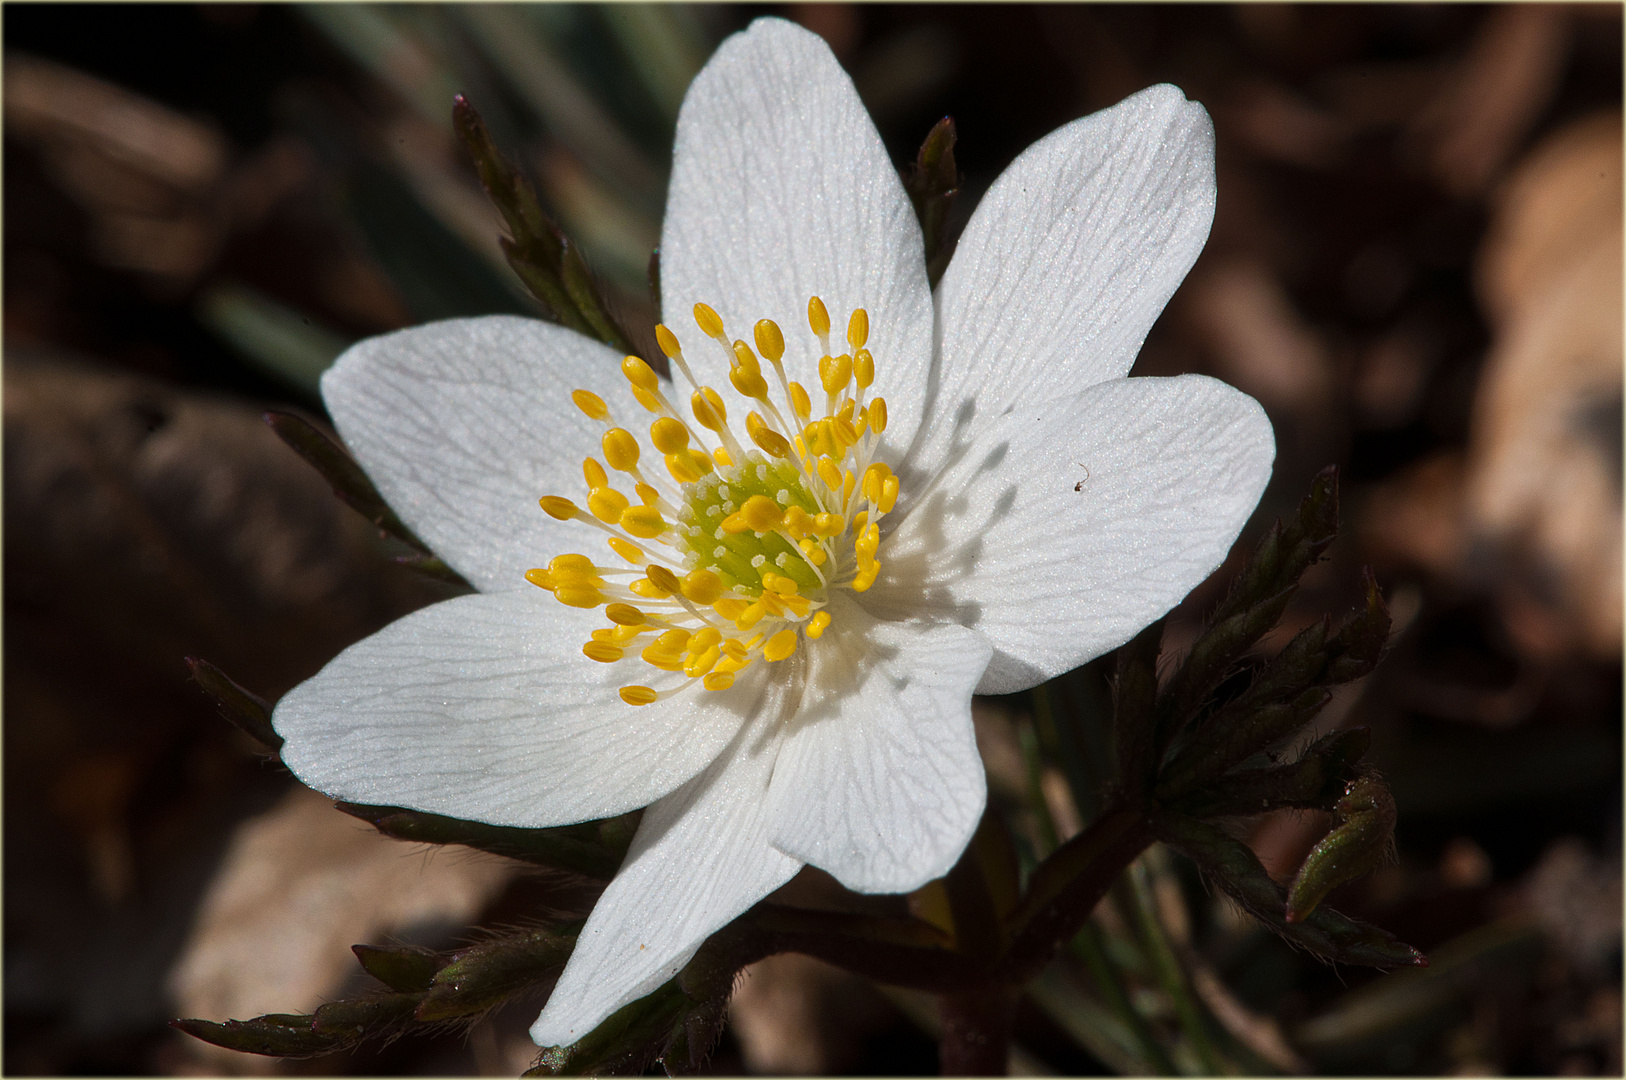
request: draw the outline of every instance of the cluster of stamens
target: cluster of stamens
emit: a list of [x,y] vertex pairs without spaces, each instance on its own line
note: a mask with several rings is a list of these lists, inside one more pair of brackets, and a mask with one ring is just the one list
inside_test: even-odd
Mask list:
[[[808,323],[823,352],[818,367],[824,402],[818,417],[806,387],[785,377],[783,334],[766,318],[754,325],[755,352],[744,340],[730,340],[719,315],[704,303],[693,309],[699,329],[726,351],[733,390],[753,404],[744,425],[753,448],[744,448],[729,425],[722,396],[696,380],[673,333],[664,324],[655,328],[659,348],[690,385],[693,426],[662,392],[661,380],[643,359],[628,355],[621,365],[637,403],[653,416],[648,439],[663,458],[666,476],[639,466],[643,457],[638,437],[616,423],[602,397],[577,389],[571,399],[587,416],[606,425],[601,444],[604,462],[588,457],[582,467],[589,492],[585,509],[560,496],[544,496],[541,507],[558,520],[580,520],[608,533],[608,546],[632,568],[600,565],[584,554],[563,554],[525,576],[570,607],[603,608],[611,626],[594,631],[582,651],[592,660],[612,664],[636,655],[658,669],[688,677],[661,692],[642,684],[623,686],[619,696],[630,705],[648,704],[699,682],[706,690],[725,690],[753,661],[780,662],[793,655],[803,639],[817,640],[831,624],[827,598],[836,587],[867,591],[878,575],[879,521],[898,500],[898,479],[875,456],[887,423],[885,399],[865,396],[875,377],[865,309],[852,311],[846,335],[851,351],[832,356],[829,312],[816,296],[808,304]],[[636,502],[614,486],[605,466],[632,479]],[[772,367],[780,394],[777,402],[762,371],[763,358]]]

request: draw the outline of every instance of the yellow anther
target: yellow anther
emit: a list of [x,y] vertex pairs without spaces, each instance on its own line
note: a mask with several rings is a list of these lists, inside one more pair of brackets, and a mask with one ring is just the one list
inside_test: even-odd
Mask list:
[[719,616],[731,621],[738,619],[750,606],[749,602],[737,597],[723,597],[712,603],[712,608]]
[[861,348],[866,344],[869,331],[869,321],[866,309],[859,308],[854,310],[851,314],[847,331],[847,339],[850,345],[855,349]]
[[737,638],[731,638],[721,642],[721,650],[728,661],[738,662],[747,659],[749,649],[745,642]]
[[820,297],[815,296],[810,298],[808,305],[808,314],[809,324],[814,334],[822,337],[829,333],[830,323],[828,312]]
[[722,638],[721,632],[715,627],[707,625],[695,633],[690,639],[688,645],[688,652],[698,655],[713,647],[718,646]]
[[879,563],[872,563],[869,567],[859,572],[853,580],[851,587],[857,592],[865,592],[872,586],[877,576],[879,568]]
[[603,641],[593,640],[584,645],[582,651],[588,658],[603,663],[612,663],[621,659],[625,650]]
[[606,486],[595,488],[590,494],[588,500],[589,511],[599,520],[607,524],[618,524],[623,513],[629,507],[629,501],[621,492]]
[[632,389],[634,398],[647,412],[658,414],[662,409],[659,399],[653,393],[635,385]]
[[658,376],[646,362],[637,356],[627,355],[621,363],[622,373],[633,387],[651,394],[657,392],[659,385]]
[[874,375],[874,361],[872,355],[868,349],[859,348],[853,355],[853,373],[857,386],[861,389],[865,389],[873,383]]
[[833,433],[842,454],[858,441],[859,435],[852,422],[844,417],[839,416],[829,421]]
[[798,633],[793,629],[785,629],[770,637],[763,649],[764,658],[771,662],[776,662],[787,658],[794,653],[798,643]]
[[827,557],[823,547],[811,539],[804,539],[799,542],[798,546],[808,561],[815,566],[822,566]]
[[850,525],[852,532],[855,537],[859,536],[863,531],[869,519],[869,515],[867,511],[862,511],[854,515]]
[[613,636],[616,630],[623,628],[618,627],[611,627],[609,628],[601,628],[593,630],[590,636],[593,641],[613,643],[617,640]]
[[872,502],[880,503],[886,480],[892,476],[890,468],[883,463],[878,462],[871,465],[865,472],[862,489],[864,496]]
[[772,320],[762,319],[755,324],[754,336],[758,351],[771,362],[777,362],[783,357],[785,345],[781,330]]
[[818,640],[831,623],[831,615],[826,611],[820,611],[813,616],[806,625],[805,631],[807,638]]
[[729,376],[731,383],[740,394],[748,398],[759,400],[767,396],[767,383],[753,357],[751,365],[739,364],[732,367]]
[[[686,450],[666,455],[664,460],[669,472],[675,480],[682,484],[692,483],[698,480],[704,473],[696,466],[696,456]],[[699,460],[704,461],[703,457]]]
[[822,536],[832,537],[840,534],[846,527],[845,519],[839,515],[827,512],[822,512],[815,516],[815,530]]
[[657,505],[660,499],[659,490],[646,483],[640,482],[635,485],[635,492],[644,505],[653,506]]
[[555,587],[548,569],[541,568],[533,568],[526,571],[524,576],[527,581],[540,588],[550,591]]
[[579,514],[579,509],[571,500],[556,496],[544,496],[539,501],[542,508],[552,517],[558,520],[571,520]]
[[674,671],[681,671],[686,658],[683,654],[671,652],[653,644],[643,649],[640,655],[645,662],[663,670]]
[[678,358],[682,352],[677,338],[673,332],[663,324],[657,324],[655,328],[655,334],[658,346],[668,358]]
[[584,389],[578,389],[572,392],[571,398],[578,408],[591,419],[602,421],[608,419],[609,411],[604,401],[597,395]]
[[662,417],[651,423],[650,434],[653,445],[663,454],[677,453],[688,446],[690,436],[687,427],[680,421],[671,417]]
[[763,495],[752,495],[741,508],[740,513],[750,528],[759,533],[771,532],[778,529],[783,524],[783,509],[772,499]]
[[745,341],[737,339],[733,342],[732,349],[736,365],[760,371],[760,362]]
[[709,306],[703,303],[697,303],[694,307],[693,311],[696,322],[703,333],[712,338],[722,338],[724,334],[724,325],[719,315]]
[[666,567],[656,564],[650,564],[646,569],[646,576],[650,583],[668,595],[681,591],[681,585],[676,575]]
[[784,516],[784,528],[798,539],[813,528],[813,517],[799,506],[793,505],[786,508]]
[[747,416],[747,429],[750,437],[755,444],[770,455],[781,458],[788,458],[791,451],[790,445],[784,437],[769,427],[767,423],[757,412],[753,411]]
[[736,619],[734,624],[737,630],[744,632],[751,629],[770,613],[770,609],[760,600],[748,605],[745,611]]
[[597,589],[589,585],[557,585],[553,591],[556,598],[568,606],[586,609],[595,608],[604,602],[604,597]]
[[842,477],[840,469],[829,456],[821,458],[818,464],[818,474],[821,480],[833,491],[840,491],[842,484]]
[[726,409],[720,395],[711,387],[704,387],[691,395],[691,408],[697,421],[710,430],[721,431],[726,425]]
[[658,695],[656,691],[646,686],[635,685],[621,688],[619,695],[624,702],[630,705],[637,706],[647,705],[657,700]]
[[878,526],[871,524],[855,539],[854,549],[861,563],[866,563],[873,559],[879,545]]
[[794,413],[800,419],[804,421],[811,416],[811,403],[806,390],[800,383],[792,381],[789,385],[790,398]]
[[765,586],[755,603],[761,606],[767,615],[778,617],[782,616],[787,607],[780,596]]
[[851,470],[847,470],[844,474],[842,490],[842,505],[844,509],[850,504],[853,493],[856,487],[856,478],[854,474]]
[[[653,629],[648,623],[636,626],[626,626],[618,625],[603,631],[609,635],[606,639],[613,644],[621,645],[631,641],[646,631]],[[596,636],[601,631],[595,631]]]
[[646,578],[633,581],[628,587],[634,594],[647,599],[664,599],[671,595],[670,591],[662,589],[652,581]]
[[691,649],[689,660],[684,663],[683,672],[692,678],[703,676],[710,672],[721,657],[721,650],[714,645],[696,652]]
[[725,447],[718,447],[713,451],[712,455],[717,465],[725,468],[730,467],[734,464],[732,457]]
[[878,434],[885,431],[887,424],[887,408],[884,398],[877,397],[869,403],[867,409],[868,427]]
[[781,597],[788,598],[797,596],[799,592],[799,586],[795,580],[787,576],[774,574],[770,572],[762,575],[762,580],[764,587],[770,589]]
[[640,447],[635,437],[623,428],[611,428],[605,432],[601,439],[601,447],[605,455],[605,459],[611,468],[623,472],[631,472],[637,465],[640,455]]
[[583,461],[583,471],[587,486],[591,489],[601,488],[608,484],[608,476],[602,465],[596,459],[588,458]]
[[620,526],[633,536],[650,539],[658,536],[669,527],[656,506],[629,506],[621,515]]
[[842,392],[851,378],[853,361],[851,355],[843,354],[836,357],[822,357],[819,363],[821,381],[827,393],[834,395]]
[[685,598],[698,605],[710,606],[719,602],[725,590],[725,586],[721,578],[714,572],[702,568],[690,571],[680,582],[680,591]]
[[555,584],[602,583],[596,576],[597,569],[594,563],[585,555],[570,553],[556,556],[551,560],[548,569]]
[[648,555],[635,545],[619,537],[612,536],[607,539],[607,543],[616,554],[632,564],[641,566],[648,561]]
[[658,636],[656,643],[663,649],[673,652],[682,652],[686,650],[691,635],[689,631],[679,628],[672,628],[665,631]]
[[605,614],[612,622],[622,626],[641,626],[648,621],[644,613],[640,609],[624,603],[612,603],[606,606]]
[[728,689],[734,683],[734,674],[730,672],[714,671],[704,677],[702,684],[707,691],[719,691]]
[[888,476],[882,485],[881,497],[878,503],[878,511],[883,514],[891,512],[895,505],[900,491],[900,482],[896,476]]

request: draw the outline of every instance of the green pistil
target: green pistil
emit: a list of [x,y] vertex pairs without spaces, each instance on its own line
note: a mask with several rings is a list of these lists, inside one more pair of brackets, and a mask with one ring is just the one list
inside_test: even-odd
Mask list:
[[[749,530],[716,538],[722,520],[755,495],[763,495],[783,507],[797,506],[812,515],[821,509],[805,487],[799,470],[792,464],[752,452],[742,464],[722,469],[685,488],[685,508],[678,529],[683,547],[697,556],[697,566],[716,572],[728,587],[750,597],[761,594],[761,574],[768,571],[793,579],[804,593],[820,588],[820,581],[795,546],[776,533],[757,534]],[[763,561],[759,568],[752,564],[758,555]],[[700,535],[694,536],[690,528],[698,527]]]

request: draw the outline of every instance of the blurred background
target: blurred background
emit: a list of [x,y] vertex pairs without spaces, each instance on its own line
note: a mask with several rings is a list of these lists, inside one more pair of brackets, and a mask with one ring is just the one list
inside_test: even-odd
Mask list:
[[[449,593],[391,562],[392,551],[260,422],[268,406],[322,416],[316,377],[350,341],[434,318],[532,309],[495,243],[499,227],[450,131],[450,96],[466,92],[599,274],[636,336],[651,333],[648,261],[659,234],[673,123],[686,85],[724,35],[775,12],[821,33],[849,71],[901,169],[939,116],[957,120],[963,185],[951,233],[1012,156],[1055,127],[1165,80],[1211,111],[1218,134],[1219,211],[1207,250],[1149,338],[1136,373],[1209,372],[1259,398],[1281,444],[1274,482],[1241,546],[1294,505],[1324,464],[1342,467],[1345,532],[1289,610],[1288,631],[1357,602],[1360,566],[1373,565],[1396,618],[1392,653],[1375,674],[1336,697],[1319,727],[1366,725],[1399,805],[1398,859],[1331,899],[1431,954],[1432,967],[1390,975],[1328,968],[1292,950],[1207,892],[1180,859],[1154,849],[1133,882],[1151,904],[1152,938],[1112,902],[1097,914],[1100,964],[1064,957],[1023,998],[1013,1073],[1620,1074],[1621,1056],[1622,19],[1620,6],[507,6],[13,5],[4,6],[4,933],[4,1069],[11,1074],[514,1074],[530,1065],[533,1000],[458,1029],[300,1064],[231,1055],[169,1031],[167,1019],[302,1011],[366,984],[347,946],[373,940],[451,947],[469,932],[591,902],[573,885],[459,849],[430,852],[379,837],[258,755],[189,682],[183,656],[202,656],[271,700],[383,623]],[[798,955],[759,963],[742,980],[712,1072],[932,1073],[936,1066],[932,999],[876,986]],[[995,800],[1018,832],[1075,830],[1088,802],[1038,750],[1029,697],[979,702],[978,725]],[[1269,868],[1288,876],[1329,822],[1313,813],[1260,818],[1248,839]],[[1170,619],[1169,642],[1188,641],[1219,591],[1211,583]],[[1165,943],[1183,974],[1160,982],[1148,941]],[[1087,670],[1061,691],[1098,694],[1101,671]],[[829,891],[812,873],[789,888]]]

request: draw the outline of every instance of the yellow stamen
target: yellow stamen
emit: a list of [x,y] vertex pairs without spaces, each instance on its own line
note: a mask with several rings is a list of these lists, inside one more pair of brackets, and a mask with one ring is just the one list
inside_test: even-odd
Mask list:
[[634,685],[625,687],[619,691],[619,695],[623,701],[630,705],[637,706],[647,705],[657,700],[658,693],[648,686]]
[[604,401],[597,395],[583,389],[578,389],[572,392],[572,400],[581,411],[591,419],[603,421],[609,419],[609,411]]
[[848,342],[855,349],[862,348],[867,342],[869,330],[868,316],[866,309],[858,308],[851,313],[847,333]]

